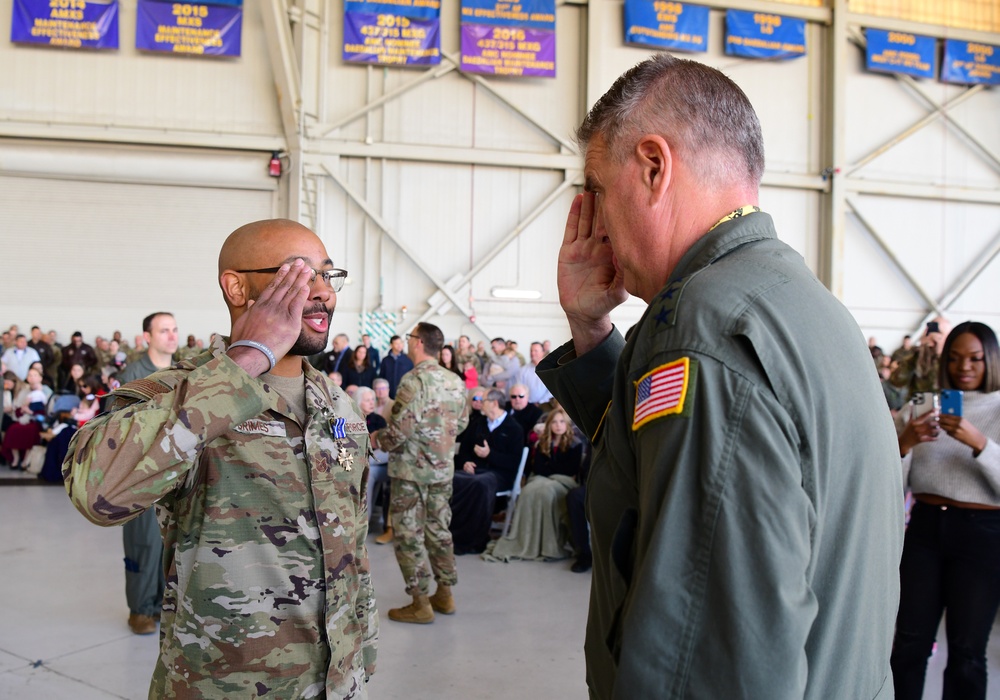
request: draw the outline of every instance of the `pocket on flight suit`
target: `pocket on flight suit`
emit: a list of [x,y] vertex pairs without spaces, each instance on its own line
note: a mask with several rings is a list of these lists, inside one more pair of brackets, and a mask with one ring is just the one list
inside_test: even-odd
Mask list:
[[617,666],[619,661],[622,643],[622,634],[621,630],[625,599],[631,585],[634,562],[634,543],[638,520],[638,511],[634,508],[629,508],[623,512],[611,544],[611,553],[612,573],[610,577],[611,593],[615,602],[615,613],[605,642]]

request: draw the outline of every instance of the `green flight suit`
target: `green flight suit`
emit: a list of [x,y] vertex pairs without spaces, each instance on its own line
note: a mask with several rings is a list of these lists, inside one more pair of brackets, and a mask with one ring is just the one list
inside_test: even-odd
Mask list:
[[895,434],[865,340],[851,315],[817,280],[797,253],[777,239],[770,216],[755,212],[723,223],[699,239],[678,264],[671,279],[624,341],[617,331],[581,358],[568,343],[543,360],[537,372],[576,422],[592,436],[595,449],[586,490],[595,565],[586,642],[587,677],[592,699],[750,698],[763,700],[892,698],[889,658],[899,591],[898,570],[903,528],[903,499]]

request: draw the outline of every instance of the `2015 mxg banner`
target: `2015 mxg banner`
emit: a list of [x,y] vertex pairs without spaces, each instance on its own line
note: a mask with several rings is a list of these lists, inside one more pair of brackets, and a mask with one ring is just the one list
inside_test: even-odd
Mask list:
[[756,58],[790,59],[805,55],[805,34],[806,20],[767,13],[735,10],[726,10],[726,54]]
[[161,0],[138,0],[136,35],[136,48],[141,50],[193,55],[239,56],[241,51],[242,15],[242,0],[215,0],[211,3],[180,3]]
[[556,42],[555,31],[555,0],[525,0],[521,2],[503,2],[496,0],[463,0],[461,10],[461,67],[463,71],[482,74],[539,77],[556,77],[555,59]]
[[709,7],[662,0],[625,0],[624,12],[625,22],[625,40],[627,44],[647,46],[660,49],[700,52],[706,52],[709,27]]
[[119,45],[119,16],[117,0],[14,0],[11,30],[11,42],[73,48],[117,49]]
[[409,66],[436,65],[440,63],[440,0],[348,0],[345,4],[343,60],[349,62]]

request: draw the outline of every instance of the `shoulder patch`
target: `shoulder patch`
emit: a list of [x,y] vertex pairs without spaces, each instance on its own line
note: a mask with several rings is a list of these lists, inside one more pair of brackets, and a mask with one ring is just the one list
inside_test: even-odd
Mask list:
[[635,431],[655,419],[674,414],[683,414],[693,401],[693,390],[697,367],[697,362],[689,357],[682,358],[659,366],[642,376],[635,384],[636,390],[635,406],[632,429]]

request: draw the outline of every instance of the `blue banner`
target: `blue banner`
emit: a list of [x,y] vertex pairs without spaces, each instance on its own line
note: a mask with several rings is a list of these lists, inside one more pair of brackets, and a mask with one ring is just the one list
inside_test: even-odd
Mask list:
[[934,78],[937,72],[936,68],[937,46],[935,38],[899,32],[869,28],[865,30],[867,47],[867,68],[871,71],[905,74],[917,77]]
[[626,44],[641,45],[655,48],[697,52],[707,52],[707,40],[709,28],[709,7],[659,0],[625,0],[625,40]]
[[941,80],[950,83],[1000,85],[1000,46],[949,39],[945,43],[944,59]]
[[766,58],[787,59],[805,56],[805,20],[772,14],[747,11],[727,10],[726,19],[726,54],[754,58]]
[[117,0],[14,0],[11,30],[11,42],[70,48],[119,49],[119,16]]
[[138,0],[136,27],[136,48],[141,50],[193,55],[239,56],[241,51],[242,8],[237,6],[214,4],[165,2],[161,0]]
[[440,63],[440,0],[400,0],[394,3],[360,1],[346,1],[344,19],[343,60],[348,62],[406,66],[436,65]]
[[555,31],[555,0],[527,0],[521,3],[502,2],[497,0],[461,0],[461,22],[490,26],[509,27]]

